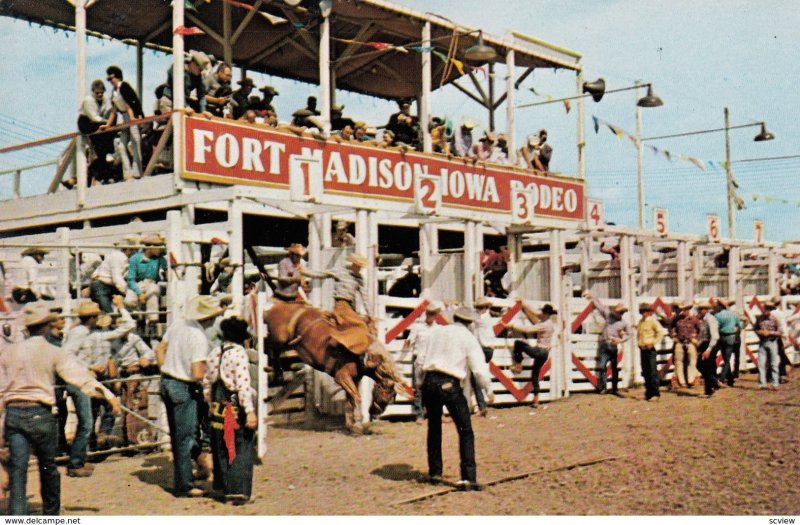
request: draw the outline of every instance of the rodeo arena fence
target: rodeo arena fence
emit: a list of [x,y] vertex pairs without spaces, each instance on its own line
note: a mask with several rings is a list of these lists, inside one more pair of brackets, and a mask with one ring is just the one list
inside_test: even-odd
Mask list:
[[[215,291],[208,269],[228,258],[233,314],[245,317],[254,336],[250,371],[258,396],[258,455],[267,453],[268,424],[293,424],[317,417],[344,414],[344,393],[329,377],[301,363],[291,349],[276,357],[285,371],[281,384],[272,383],[263,314],[270,306],[272,291],[261,275],[272,275],[289,242],[307,241],[309,270],[322,271],[343,265],[349,252],[367,255],[365,311],[377,320],[378,334],[409,386],[413,359],[402,345],[412,324],[420,320],[429,301],[471,305],[479,296],[490,295],[497,320],[491,368],[496,405],[511,406],[531,400],[530,358],[519,375],[511,372],[513,340],[505,335],[500,322],[522,321],[521,302],[535,308],[550,302],[559,312],[553,348],[540,374],[543,402],[596,388],[598,336],[603,323],[580,293],[587,290],[607,303],[624,303],[633,326],[640,302],[651,303],[660,314],[669,315],[675,302],[719,297],[736,298],[736,310],[754,320],[765,299],[778,295],[778,268],[800,256],[799,248],[772,243],[719,238],[718,231],[698,236],[606,226],[585,194],[582,125],[578,125],[578,177],[572,177],[480,162],[472,163],[432,153],[428,126],[422,126],[423,152],[341,143],[243,122],[188,113],[183,83],[185,22],[202,20],[209,30],[219,25],[219,13],[204,14],[206,9],[224,10],[226,29],[217,31],[227,63],[238,63],[236,41],[248,24],[269,24],[268,19],[237,12],[231,2],[197,5],[194,13],[184,13],[184,2],[173,2],[163,31],[137,43],[163,50],[170,41],[174,60],[173,112],[160,116],[164,131],[151,158],[170,161],[171,172],[154,174],[155,159],[143,166],[143,174],[114,184],[87,185],[87,137],[76,133],[0,149],[0,154],[67,141],[46,194],[21,196],[26,169],[44,169],[38,165],[0,171],[0,176],[14,176],[14,196],[0,205],[0,258],[4,275],[0,307],[11,326],[22,306],[12,300],[12,290],[22,269],[21,252],[31,246],[49,249],[39,269],[39,285],[49,287],[50,303],[68,313],[79,303],[86,277],[82,266],[107,254],[124,235],[157,233],[165,237],[169,270],[160,283],[162,296],[156,320],[135,311],[143,337],[154,347],[171,321],[179,319],[190,296]],[[358,68],[375,69],[373,61],[355,61],[346,74],[330,64],[331,34],[350,35],[354,28],[340,25],[356,7],[374,14],[368,33],[375,39],[400,30],[381,26],[386,15],[407,34],[417,34],[423,48],[459,29],[450,22],[376,0],[354,3],[335,0],[332,9],[341,17],[320,16],[320,41],[274,29],[258,33],[273,50],[285,39],[301,38],[315,45],[286,46],[280,57],[267,52],[241,66],[273,73],[297,79],[289,54],[308,47],[319,51],[319,76],[300,79],[319,82],[323,127],[329,127],[332,87],[387,97],[417,97],[420,122],[430,121],[431,53],[384,55],[382,80],[360,76]],[[514,95],[519,83],[537,67],[574,70],[581,93],[582,66],[579,54],[516,33],[504,39],[483,35],[507,70],[505,95],[487,94],[471,74],[493,123],[495,108],[505,101],[509,144],[514,142]],[[126,428],[135,428],[132,442],[147,448],[165,443],[167,427],[155,374],[134,378],[146,394],[125,410]],[[85,36],[90,33],[117,36],[98,14],[87,30],[86,1],[78,0],[64,13],[48,12],[49,19],[76,30],[79,103],[86,93]],[[619,351],[621,388],[641,383],[638,353],[632,338]],[[487,276],[480,257],[489,245],[508,247],[501,275]],[[332,226],[335,220],[354,224],[355,247],[333,247]],[[307,301],[320,308],[332,307],[331,283],[314,279]],[[755,368],[757,339],[748,326],[740,350],[743,371]],[[411,389],[386,409],[383,418],[413,415]],[[16,3],[3,13],[44,23],[34,3]],[[658,360],[662,381],[672,378],[671,340],[661,343]],[[395,282],[406,277],[418,278],[419,288],[403,297],[390,294]],[[277,10],[293,21],[298,8],[282,2],[257,3],[265,13]],[[800,296],[782,296],[780,308],[787,316],[800,310]],[[456,46],[457,53],[478,42],[476,31],[466,31]],[[141,18],[166,10],[163,3],[154,1],[153,9],[140,8]],[[786,346],[792,363],[800,361],[792,338]],[[406,70],[420,73],[406,83],[395,81]],[[120,125],[121,130],[156,120],[150,117]],[[351,56],[355,50],[343,44],[336,56]],[[441,82],[450,84],[461,76],[454,70]],[[304,233],[301,239],[287,239],[289,230]],[[71,189],[61,184],[69,174],[75,182]],[[583,120],[583,99],[578,100],[579,123]],[[448,306],[437,321],[448,323]],[[102,1],[91,9],[108,9]],[[401,253],[409,241],[415,248]]]

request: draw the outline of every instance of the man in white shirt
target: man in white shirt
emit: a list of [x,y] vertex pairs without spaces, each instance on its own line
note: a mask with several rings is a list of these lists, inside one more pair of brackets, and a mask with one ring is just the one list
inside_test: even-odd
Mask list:
[[39,247],[30,247],[21,252],[22,257],[21,261],[22,271],[21,277],[13,283],[12,297],[16,303],[23,304],[40,300],[52,300],[53,296],[52,292],[47,286],[43,285],[39,275],[39,270],[45,257],[49,250]]
[[[494,341],[495,337],[494,327],[495,321],[490,312],[492,303],[487,297],[481,297],[476,300],[474,305],[477,312],[477,317],[474,323],[474,333],[482,349],[486,363],[490,362],[493,356],[494,351],[492,345]],[[474,375],[471,381],[475,394],[478,412],[482,417],[487,417],[488,413],[488,406],[480,388],[477,387]]]
[[115,244],[119,249],[107,253],[103,261],[94,272],[90,289],[91,299],[96,302],[104,313],[112,313],[114,310],[111,298],[115,295],[125,296],[128,289],[127,279],[129,258],[138,251],[139,237],[135,235],[128,235]]
[[421,424],[424,419],[420,387],[416,382],[416,360],[420,352],[424,350],[427,344],[428,336],[434,327],[436,319],[441,311],[441,305],[437,302],[432,302],[427,305],[423,322],[417,322],[412,325],[410,331],[408,338],[405,340],[402,352],[405,353],[411,350],[412,364],[412,387],[414,390],[414,399],[413,403],[416,422]]
[[161,369],[161,394],[167,413],[174,464],[174,494],[178,497],[202,497],[205,491],[192,485],[192,458],[196,459],[201,469],[206,467],[203,460],[207,458],[196,438],[199,422],[198,416],[203,398],[201,383],[206,371],[206,360],[211,349],[205,331],[224,310],[220,306],[218,299],[210,296],[194,296],[187,306],[184,318],[173,323],[168,329],[155,351],[157,361]]
[[697,305],[698,317],[700,317],[703,323],[699,337],[698,351],[702,352],[697,367],[700,371],[703,377],[705,398],[710,398],[716,390],[720,388],[716,373],[717,366],[716,359],[718,351],[719,334],[718,321],[711,311],[711,302],[705,301]]
[[482,486],[477,483],[473,430],[467,401],[463,393],[463,385],[468,379],[469,374],[475,374],[479,388],[487,392],[489,401],[493,401],[493,395],[490,390],[491,375],[479,343],[468,327],[476,319],[470,308],[460,307],[454,313],[454,321],[451,325],[434,328],[430,333],[425,350],[417,356],[415,372],[417,384],[422,384],[422,400],[428,416],[427,450],[430,482],[436,484],[442,480],[441,428],[443,407],[447,407],[459,435],[460,467],[461,478],[457,485],[460,490],[481,490]]

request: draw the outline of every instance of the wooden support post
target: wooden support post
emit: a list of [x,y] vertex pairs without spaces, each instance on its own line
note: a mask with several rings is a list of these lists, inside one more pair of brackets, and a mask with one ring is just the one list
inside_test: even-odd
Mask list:
[[[564,248],[560,229],[550,229],[549,261],[549,275],[550,303],[558,312],[562,311],[563,298],[564,292],[562,271],[561,271]],[[565,349],[566,349],[563,326],[563,317],[558,316],[557,329],[554,340],[558,342],[556,352],[551,352],[550,400],[562,397],[562,393],[566,388],[563,375],[563,361],[566,357]]]
[[[76,59],[77,71],[77,105],[80,106],[87,94],[86,81],[86,0],[77,0],[74,2],[75,8],[75,25],[77,53]],[[87,185],[87,161],[85,153],[85,142],[82,135],[78,135],[76,145],[76,192],[79,208],[85,205]]]
[[[585,129],[584,125],[585,117],[585,98],[581,97],[577,99],[577,120],[576,131],[577,153],[577,164],[578,178],[585,181]],[[583,75],[582,66],[577,71],[576,85],[577,95],[583,95]]]
[[519,290],[519,285],[520,281],[519,274],[519,263],[521,255],[521,238],[519,234],[513,233],[509,233],[507,236],[507,243],[509,254],[509,260],[507,264],[507,271],[511,278],[511,288],[509,291],[509,296],[516,295],[522,299],[522,295]]
[[266,306],[266,292],[258,292],[256,302],[256,328],[257,374],[257,412],[258,416],[257,437],[257,457],[263,458],[267,452],[267,437],[268,427],[267,423],[268,411],[268,406],[267,401],[269,384],[268,383],[268,376],[264,369],[268,364],[265,350],[266,327],[262,316]]
[[[308,257],[309,267],[314,271],[320,271],[327,269],[322,267],[322,246],[321,237],[323,229],[322,222],[322,214],[313,214],[309,217],[308,230]],[[320,283],[316,283],[317,285],[313,286],[311,292],[310,300],[313,305],[317,307],[322,307],[322,291]]]
[[[626,235],[620,237],[620,268],[621,290],[621,302],[627,306],[629,310],[628,314],[631,322],[633,324],[638,305],[636,304],[638,299],[634,284],[635,276],[631,270],[633,261],[634,237]],[[635,338],[631,337],[624,345],[624,349],[623,360],[621,364],[623,370],[628,372],[624,375],[620,374],[620,381],[631,386],[638,372],[637,367]]]
[[433,262],[432,256],[438,251],[438,231],[434,223],[426,223],[421,226],[419,230],[419,273],[424,296],[430,298],[428,290],[433,286],[432,278]]
[[232,34],[231,4],[227,2],[222,2],[223,14],[223,61],[229,65],[232,65],[232,44],[231,40]]
[[319,99],[320,107],[320,115],[324,125],[323,134],[330,134],[331,124],[330,110],[331,108],[331,92],[330,47],[330,18],[324,17],[320,26],[319,59],[320,95]]
[[639,270],[640,281],[639,282],[639,289],[643,295],[651,295],[648,293],[644,293],[649,289],[648,284],[648,279],[649,275],[648,271],[652,253],[652,243],[648,240],[643,240],[640,245]]
[[687,269],[689,265],[689,253],[687,241],[679,241],[677,248],[677,282],[678,296],[683,300],[689,300],[690,296],[687,289]]
[[742,289],[739,277],[741,265],[741,249],[737,246],[731,246],[729,253],[728,270],[728,297],[734,299],[738,305],[742,305]]
[[[173,109],[185,109],[184,54],[184,37],[177,28],[184,26],[184,2],[175,0],[172,4],[172,28],[173,78],[172,95]],[[183,191],[183,182],[180,176],[182,169],[183,130],[182,123],[182,112],[176,111],[171,118],[173,124],[172,128],[173,144],[173,167],[174,173],[173,178],[177,191]]]
[[[185,305],[185,301],[182,295],[182,288],[180,276],[181,266],[170,270],[167,282],[167,298],[168,320],[169,323],[181,318]],[[167,222],[166,243],[167,255],[171,254],[181,262],[180,258],[182,254],[181,223],[181,212],[178,210],[171,210],[167,212]]]
[[480,263],[481,255],[484,249],[484,226],[479,222],[475,224],[475,231],[474,235],[475,239],[475,252],[477,256],[475,259],[475,270],[474,289],[475,297],[480,297],[485,295],[483,276]]
[[506,56],[506,130],[508,149],[508,158],[511,165],[516,165],[516,155],[517,151],[516,144],[515,121],[515,53],[513,49],[508,49]]
[[[69,248],[70,236],[70,229],[67,227],[61,227],[56,230],[59,240],[58,242],[64,247],[58,250],[58,259],[59,271],[58,288],[56,291],[56,299],[61,303],[65,313],[71,311],[71,297],[69,292],[70,278],[70,265],[72,258]],[[76,274],[80,275],[80,268],[76,266]]]
[[589,290],[590,285],[589,276],[589,269],[591,265],[591,251],[593,240],[592,235],[587,233],[583,237],[581,243],[581,285],[582,291]]
[[[431,58],[433,53],[429,52],[420,52],[422,77],[421,80],[422,87],[419,108],[419,119],[423,133],[423,152],[432,152],[432,140],[428,124],[430,121],[430,101],[432,77]],[[431,29],[430,21],[426,21],[423,25],[421,42],[422,48],[430,47]]]
[[778,269],[776,248],[770,247],[768,250],[768,292],[771,297],[779,296],[778,281]]
[[137,40],[136,45],[136,87],[138,95],[142,99],[144,98],[143,89],[143,63],[144,49],[141,41]]
[[233,311],[235,315],[241,315],[243,306],[244,268],[243,210],[242,212],[243,203],[240,198],[234,198],[229,202],[228,209],[229,258],[234,270],[231,285]]
[[479,255],[476,249],[476,222],[467,220],[465,223],[464,235],[463,274],[464,281],[463,286],[463,295],[462,300],[463,304],[471,306],[474,302],[475,298],[475,284],[477,275]]
[[378,280],[377,263],[379,255],[378,228],[378,220],[376,211],[368,211],[367,215],[368,231],[369,235],[367,252],[369,264],[367,270],[366,280],[367,284],[367,299],[369,304],[365,305],[365,309],[369,315],[375,317],[378,313]]

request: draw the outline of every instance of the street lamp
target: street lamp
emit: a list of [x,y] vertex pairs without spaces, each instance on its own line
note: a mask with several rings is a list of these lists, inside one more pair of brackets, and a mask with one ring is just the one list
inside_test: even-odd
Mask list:
[[729,110],[726,106],[724,109],[724,128],[719,128],[651,137],[643,138],[640,141],[650,141],[668,138],[681,137],[724,131],[725,135],[726,163],[725,161],[726,174],[728,229],[729,239],[736,239],[736,223],[735,219],[736,205],[736,201],[735,186],[731,164],[730,143],[730,130],[737,129],[760,126],[760,132],[754,137],[753,142],[760,142],[773,140],[776,136],[768,131],[764,121],[760,122],[731,126],[729,120]]

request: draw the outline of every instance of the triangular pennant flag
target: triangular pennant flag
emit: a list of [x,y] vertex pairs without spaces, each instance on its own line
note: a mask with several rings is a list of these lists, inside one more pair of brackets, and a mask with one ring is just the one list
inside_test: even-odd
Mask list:
[[735,199],[737,210],[743,210],[745,207],[745,203],[744,199],[743,199],[737,195],[736,197],[735,195]]
[[599,131],[599,120],[596,116],[592,116],[593,124],[596,135]]
[[432,53],[438,58],[442,60],[443,62],[447,62],[448,60],[447,56],[443,53],[437,50],[433,49],[432,48]]
[[563,103],[567,114],[569,114],[571,109],[571,106],[569,101],[568,100],[564,100]]
[[393,47],[392,44],[387,43],[383,42],[377,42],[371,41],[369,42],[365,42],[364,44],[368,46],[372,47],[376,49],[381,50],[387,49]]
[[706,169],[705,164],[699,160],[695,158],[690,156],[686,156],[686,160],[690,162],[703,171],[707,170]]
[[532,87],[529,87],[529,89],[534,95],[539,96],[540,96],[538,92]]
[[728,165],[727,161],[722,161],[721,164],[722,168],[726,170],[727,170],[728,166]]
[[422,53],[429,52],[433,51],[434,48],[431,46],[417,46],[412,48],[414,51]]
[[716,168],[716,164],[713,161],[709,160],[708,162],[707,160],[707,165],[711,168],[713,169]]
[[752,196],[752,200],[755,202],[758,201],[759,197],[757,194],[753,194]]
[[462,76],[465,74],[464,65],[461,61],[455,58],[452,58],[451,61],[453,64],[457,69]]
[[668,161],[672,162],[672,157],[671,153],[667,150],[663,150],[663,153],[665,157]]
[[203,35],[206,33],[203,30],[197,27],[187,27],[182,25],[175,28],[174,33],[180,35],[184,36]]
[[286,19],[266,12],[258,11],[259,14],[268,21],[271,25],[278,25],[290,22]]

